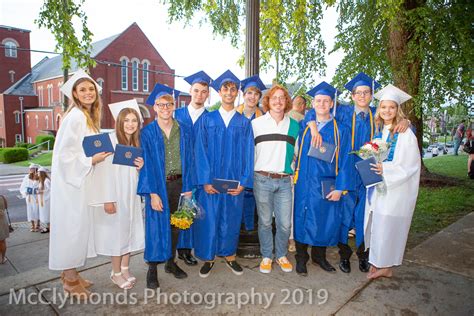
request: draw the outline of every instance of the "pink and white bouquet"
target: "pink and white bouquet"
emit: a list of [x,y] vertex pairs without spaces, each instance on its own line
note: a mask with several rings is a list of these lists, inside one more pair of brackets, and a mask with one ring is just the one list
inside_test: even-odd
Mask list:
[[379,138],[376,138],[371,141],[366,143],[357,151],[353,152],[363,159],[367,159],[371,157],[375,158],[377,162],[381,162],[385,160],[388,156],[391,143],[385,141]]

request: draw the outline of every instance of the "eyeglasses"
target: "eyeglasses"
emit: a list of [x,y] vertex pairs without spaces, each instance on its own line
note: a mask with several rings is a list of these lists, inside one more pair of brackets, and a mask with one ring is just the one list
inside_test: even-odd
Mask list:
[[168,109],[173,107],[174,105],[174,103],[157,103],[159,104],[155,104],[157,105],[159,109],[163,109],[167,108]]
[[356,91],[358,92],[354,92],[354,95],[360,96],[364,96],[372,94],[371,93],[371,91]]
[[286,101],[286,97],[284,96],[274,96],[270,98],[270,100],[276,102],[274,101],[279,101],[283,102]]

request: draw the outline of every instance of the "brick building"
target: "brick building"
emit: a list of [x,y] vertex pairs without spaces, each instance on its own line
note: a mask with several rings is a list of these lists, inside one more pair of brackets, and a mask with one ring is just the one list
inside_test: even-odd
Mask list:
[[[63,113],[61,105],[63,97],[59,90],[63,82],[62,57],[45,58],[31,68],[30,52],[21,50],[21,48],[29,49],[29,31],[6,26],[0,26],[0,39],[4,53],[0,54],[0,147],[7,147],[14,146],[15,142],[22,141],[34,143],[37,135],[47,133],[55,133],[59,127]],[[137,24],[134,23],[121,33],[93,43],[91,55],[97,62],[96,68],[90,69],[90,74],[103,88],[101,98],[104,105],[102,112],[102,128],[107,129],[114,127],[114,121],[108,108],[107,104],[135,98],[140,106],[141,111],[146,123],[150,122],[154,117],[152,109],[145,105],[145,101],[152,89],[155,83],[159,82],[174,87],[174,71],[161,56]],[[178,100],[178,107],[190,102],[190,95],[183,94]],[[70,71],[71,76],[77,69],[77,65],[73,62]]]

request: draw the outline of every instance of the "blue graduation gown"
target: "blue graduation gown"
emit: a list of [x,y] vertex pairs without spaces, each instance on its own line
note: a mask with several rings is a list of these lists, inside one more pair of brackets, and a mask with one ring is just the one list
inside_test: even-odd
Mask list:
[[[347,190],[350,184],[350,178],[349,171],[351,167],[350,144],[350,135],[348,129],[342,124],[338,123],[340,142],[339,158],[338,162],[339,172],[337,176],[335,172],[336,164],[336,159],[330,163],[308,156],[311,140],[311,133],[308,131],[305,135],[301,151],[299,175],[298,180],[295,186],[294,219],[294,237],[296,241],[314,246],[334,246],[338,244],[343,214],[343,207],[342,196],[340,201],[336,202],[327,200],[322,195],[321,181],[325,179],[331,178],[336,180],[336,189],[342,191]],[[331,120],[319,131],[325,142],[333,144],[337,143],[334,138],[334,124]],[[303,138],[304,125],[300,130],[299,140]]]
[[[365,211],[366,189],[355,167],[355,163],[362,159],[356,155],[352,154],[351,165],[349,172],[350,174],[348,193],[342,198],[343,204],[343,218],[340,236],[340,242],[344,244],[348,244],[348,231],[355,227],[356,232],[356,246],[359,247],[364,240],[364,219]],[[356,114],[355,126],[354,145],[354,150],[359,150],[362,145],[371,140],[371,124],[369,114],[363,119]],[[349,130],[349,148],[351,148],[352,132],[352,121],[355,110],[355,106],[351,105],[337,105],[336,120],[341,123],[347,126]],[[312,108],[306,115],[304,121],[305,123],[311,120],[315,120],[315,112]],[[373,107],[370,108],[374,118],[376,109]],[[373,129],[375,133],[375,125]]]
[[[208,112],[209,111],[205,110],[194,124],[193,123],[187,107],[181,107],[183,108],[176,109],[174,113],[176,119],[179,123],[182,128],[186,128],[192,135],[192,143],[194,147],[194,137],[196,130],[196,126]],[[189,229],[181,231],[179,234],[179,237],[177,247],[179,249],[183,248],[188,249],[193,249],[193,230],[194,224]],[[193,185],[195,182],[195,176],[194,172],[196,168],[196,166],[193,167]]]
[[[194,226],[194,239],[195,255],[203,260],[213,260],[215,256],[230,256],[236,253],[239,237],[240,225],[242,220],[243,200],[243,193],[237,196],[232,196],[228,194],[207,194],[204,190],[203,185],[212,183],[213,178],[237,180],[246,188],[253,188],[254,146],[253,132],[250,121],[240,114],[236,112],[226,129],[223,119],[217,110],[207,114],[198,125],[195,146],[195,157],[199,164],[199,170],[197,170],[197,184],[196,197],[204,209],[205,214],[203,218],[196,220]],[[236,160],[242,163],[235,164]]]
[[[171,241],[170,212],[166,188],[165,161],[164,142],[161,130],[156,120],[145,126],[141,131],[141,145],[143,152],[144,166],[140,172],[138,184],[137,193],[145,197],[145,246],[144,257],[146,262],[162,262],[168,260],[171,256]],[[182,192],[192,191],[192,172],[193,150],[191,134],[184,128],[180,127],[180,150],[183,179],[183,183]],[[156,211],[151,208],[151,192],[159,195],[163,204],[163,211]]]

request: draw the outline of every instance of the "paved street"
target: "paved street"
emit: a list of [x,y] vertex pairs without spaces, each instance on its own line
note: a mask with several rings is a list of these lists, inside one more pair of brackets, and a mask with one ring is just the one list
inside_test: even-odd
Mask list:
[[22,180],[26,174],[19,174],[17,175],[6,175],[0,176],[0,195],[2,195],[7,199],[8,207],[10,218],[12,222],[19,222],[26,221],[27,219],[25,200],[20,196],[19,190]]

